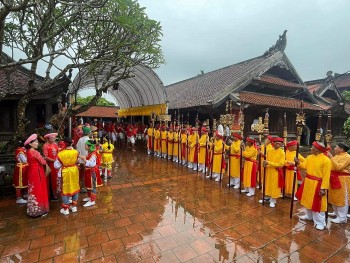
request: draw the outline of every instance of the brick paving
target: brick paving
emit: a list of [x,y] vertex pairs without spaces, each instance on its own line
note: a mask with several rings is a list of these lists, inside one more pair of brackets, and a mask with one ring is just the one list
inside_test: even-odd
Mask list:
[[41,218],[33,219],[25,215],[25,206],[16,205],[14,197],[1,197],[0,202],[0,262],[183,262],[350,262],[350,224],[337,225],[329,222],[325,231],[317,231],[311,222],[300,221],[297,215],[303,213],[303,208],[296,204],[293,218],[289,219],[290,199],[279,199],[275,208],[258,204],[261,194],[259,189],[254,197],[248,197],[236,190],[227,188],[227,177],[221,184],[204,178],[202,174],[198,174],[170,161],[150,156],[141,151],[134,153],[123,151],[115,153],[114,177],[104,186],[99,188],[97,203],[94,207],[84,208],[82,200],[86,194],[81,194],[77,213],[64,216],[59,213],[60,202],[51,202],[49,216]]

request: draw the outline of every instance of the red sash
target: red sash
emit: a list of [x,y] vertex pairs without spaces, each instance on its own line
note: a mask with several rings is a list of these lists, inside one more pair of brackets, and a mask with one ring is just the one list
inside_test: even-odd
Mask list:
[[[321,206],[322,196],[319,194],[320,192],[322,181],[322,179],[315,176],[314,176],[307,174],[306,177],[307,179],[318,181],[314,194],[313,202],[311,210],[315,212],[320,212]],[[299,188],[296,193],[295,195],[300,201],[302,198],[304,185],[305,183],[305,181],[304,181]]]
[[229,157],[236,157],[234,158],[238,159],[240,158],[240,154],[229,154]]
[[282,168],[276,168],[276,169],[278,172],[278,186],[279,188],[283,188],[285,183],[284,181],[284,177],[283,170]]
[[341,189],[341,183],[339,177],[340,176],[350,176],[350,174],[345,172],[335,171],[331,171],[330,180],[330,185],[332,189]]
[[185,158],[186,154],[186,143],[182,143],[181,152],[183,158]]
[[[297,180],[302,181],[302,179],[299,169],[297,169]],[[294,172],[294,166],[286,166],[286,169],[289,170],[293,170]]]
[[198,147],[196,143],[194,153],[194,158],[193,162],[196,163],[198,162]]
[[[256,187],[256,183],[257,179],[256,175],[257,173],[257,164],[256,160],[248,158],[245,158],[245,161],[252,162],[253,162],[253,164],[251,174],[251,187]],[[242,169],[242,173],[244,173],[244,166]]]
[[149,135],[148,140],[149,149],[152,149],[152,137],[150,136]]

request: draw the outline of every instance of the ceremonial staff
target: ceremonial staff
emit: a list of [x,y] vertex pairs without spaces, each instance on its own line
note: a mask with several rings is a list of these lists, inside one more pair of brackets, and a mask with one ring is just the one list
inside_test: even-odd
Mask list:
[[290,214],[290,218],[292,218],[293,213],[294,197],[295,193],[295,189],[297,173],[297,168],[298,170],[297,165],[298,161],[299,147],[299,143],[298,141],[297,146],[295,161],[294,170],[293,179],[292,194],[291,199]]
[[[283,118],[283,125],[284,123],[283,131],[284,147],[284,151],[286,157],[287,139],[287,122],[286,113],[284,113]],[[284,164],[283,169],[284,182],[286,182],[286,167]],[[285,183],[282,191],[282,195],[283,199],[285,198]],[[294,198],[292,195],[292,199]]]
[[264,205],[265,198],[266,182],[266,147],[266,139],[269,131],[268,126],[269,118],[268,109],[267,109],[264,120],[264,165],[263,186],[263,192],[262,205]]
[[221,164],[220,171],[220,177],[219,181],[221,184],[222,176],[222,172],[223,168],[224,158],[225,144],[223,139],[222,144],[222,148],[221,159],[220,166]]
[[[330,151],[331,149],[332,136],[331,131],[331,111],[328,111],[327,117],[328,115],[327,122],[327,128],[326,135],[325,135],[327,151]],[[327,209],[325,213],[326,221],[327,223],[328,217],[328,206],[327,204]],[[327,203],[328,205],[328,195],[329,191],[327,190],[326,189]]]
[[204,174],[206,177],[207,170],[207,166],[208,150],[209,134],[209,132],[206,136],[206,140],[205,153],[204,168]]
[[210,165],[210,179],[212,179],[213,167],[214,152],[214,148],[215,132],[214,132],[216,129],[216,119],[213,119],[213,125],[212,132],[213,130],[213,135],[211,139],[212,143],[211,144],[210,151],[211,155],[210,158],[211,156],[210,160],[211,158]]
[[297,112],[296,117],[297,137],[297,147],[295,161],[293,177],[293,184],[291,200],[290,213],[290,218],[292,218],[294,201],[295,189],[297,174],[298,170],[297,165],[299,161],[298,160],[299,150],[302,132],[305,125],[305,113],[303,113],[303,101],[301,101],[301,108],[299,114]]
[[244,130],[244,118],[243,107],[241,107],[239,114],[239,121],[241,133],[241,137],[240,154],[240,188],[240,193],[242,193],[243,174],[243,148]]
[[188,135],[189,131],[188,132],[189,124],[189,111],[187,114],[187,123],[186,136],[187,134],[186,141],[186,165],[188,165],[189,149],[188,145],[188,141],[189,133]]
[[198,113],[197,111],[196,122],[197,132],[196,137],[195,152],[194,150],[195,157],[193,158],[196,158],[196,170],[198,174],[198,157],[199,151],[198,147],[199,143],[198,144],[199,134],[199,130],[198,132],[199,124]]

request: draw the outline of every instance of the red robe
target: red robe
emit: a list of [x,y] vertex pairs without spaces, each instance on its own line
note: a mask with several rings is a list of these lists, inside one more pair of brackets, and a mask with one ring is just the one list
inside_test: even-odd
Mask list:
[[47,187],[46,178],[43,166],[47,163],[42,157],[39,152],[33,149],[29,149],[31,150],[27,150],[27,160],[29,165],[28,174],[28,196],[27,211],[27,215],[33,217],[38,217],[48,213],[49,209],[49,204]]

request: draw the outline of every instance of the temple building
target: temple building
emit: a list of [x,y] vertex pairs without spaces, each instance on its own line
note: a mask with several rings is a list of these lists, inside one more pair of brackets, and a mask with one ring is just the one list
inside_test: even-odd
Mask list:
[[[282,136],[284,124],[284,112],[286,116],[288,137],[296,138],[296,114],[302,107],[306,117],[306,125],[312,133],[308,135],[312,140],[315,136],[319,112],[326,112],[330,110],[336,116],[345,116],[336,103],[330,104],[323,101],[324,92],[319,98],[301,78],[284,51],[287,44],[286,29],[273,46],[260,56],[185,80],[167,86],[167,91],[169,103],[169,112],[174,116],[180,116],[180,121],[194,125],[196,115],[202,121],[208,118],[211,126],[214,119],[218,120],[221,114],[226,114],[226,102],[231,99],[232,105],[231,113],[235,114],[236,121],[238,121],[239,111],[243,109],[244,119],[244,136],[257,136],[256,132],[251,131],[251,125],[256,122],[259,117],[264,117],[265,113],[269,113],[269,134]],[[341,93],[332,94],[334,102],[342,100]],[[341,120],[339,119],[338,127],[333,126],[340,135],[340,124]]]

